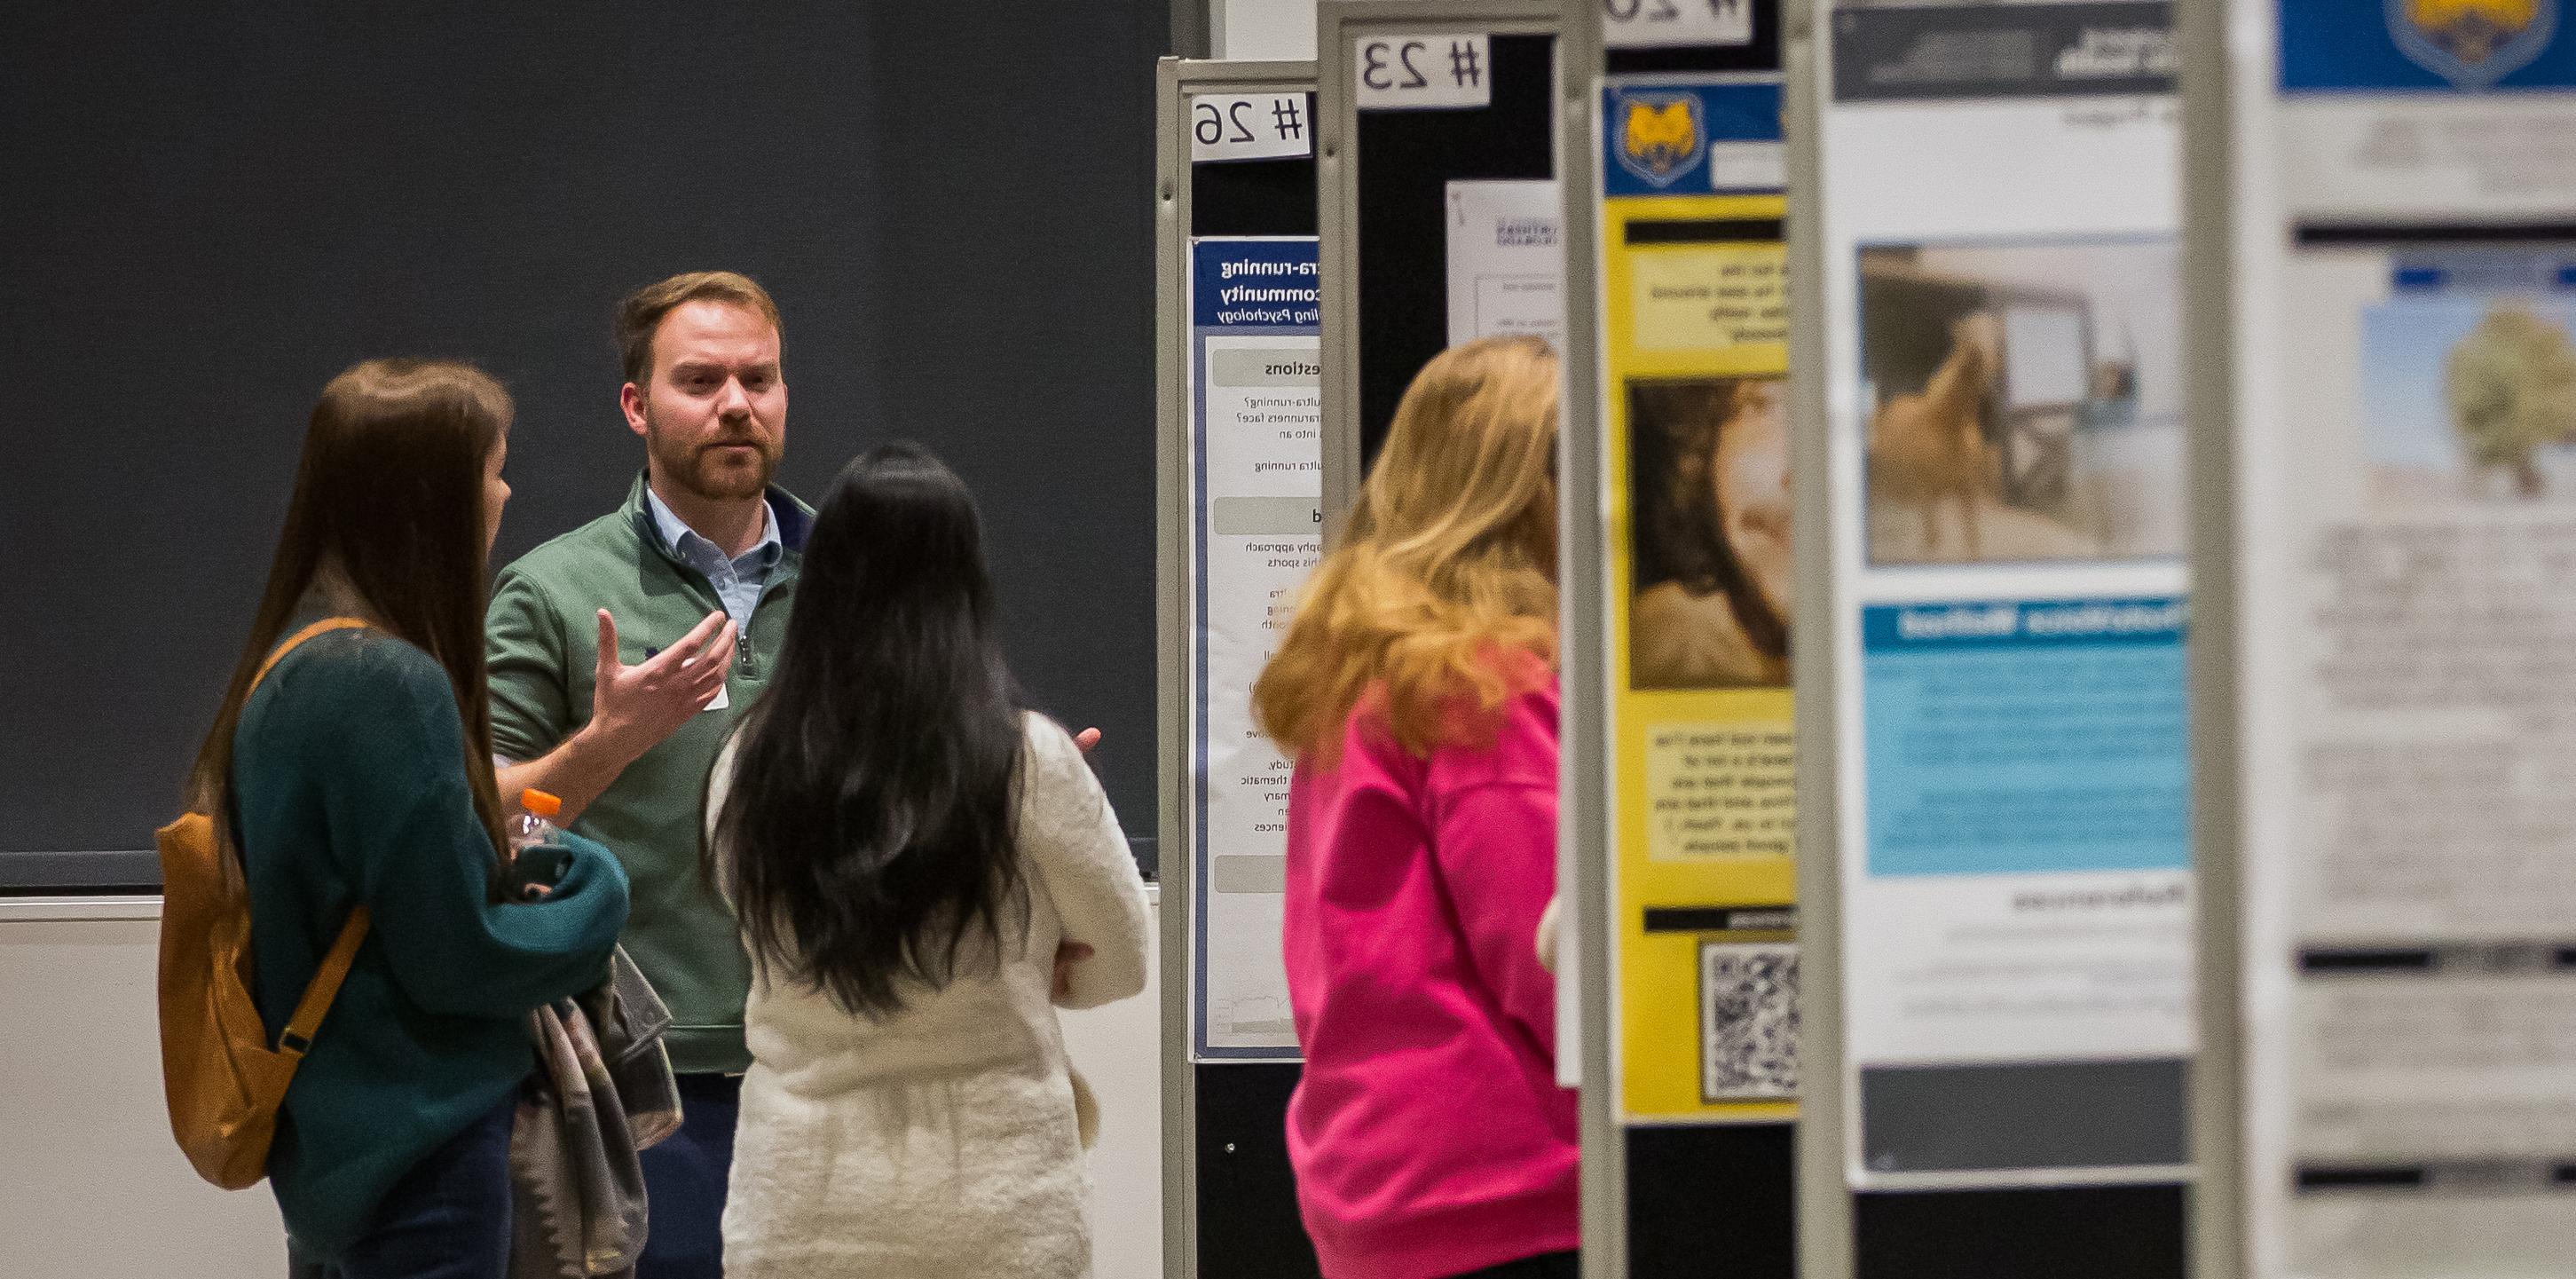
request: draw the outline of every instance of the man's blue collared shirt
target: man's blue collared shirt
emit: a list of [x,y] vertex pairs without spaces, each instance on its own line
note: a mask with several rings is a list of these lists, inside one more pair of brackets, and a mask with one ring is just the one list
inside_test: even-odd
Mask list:
[[769,575],[784,553],[778,521],[765,500],[763,507],[764,526],[761,539],[743,555],[728,559],[719,548],[686,525],[648,485],[645,491],[653,520],[666,548],[683,563],[703,574],[715,589],[729,617],[744,634],[748,634],[751,619]]

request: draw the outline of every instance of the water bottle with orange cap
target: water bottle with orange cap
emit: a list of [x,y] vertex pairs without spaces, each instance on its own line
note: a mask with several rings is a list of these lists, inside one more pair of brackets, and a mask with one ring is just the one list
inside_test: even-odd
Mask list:
[[531,788],[520,791],[516,811],[506,819],[504,831],[508,844],[504,894],[513,900],[535,900],[546,896],[568,867],[572,852],[561,841],[561,829],[553,820],[561,815],[561,799],[547,792]]

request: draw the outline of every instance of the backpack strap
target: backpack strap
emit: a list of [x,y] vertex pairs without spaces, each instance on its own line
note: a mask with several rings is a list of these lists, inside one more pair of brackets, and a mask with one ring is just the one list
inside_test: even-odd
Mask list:
[[[251,697],[274,669],[285,657],[308,641],[333,631],[368,628],[369,623],[353,617],[336,616],[315,622],[294,633],[275,647],[258,668],[243,694],[242,708],[246,710]],[[232,781],[228,769],[214,795],[191,798],[191,803],[204,803],[220,831],[229,825],[232,808]]]
[[321,962],[278,1041],[279,1052],[293,1058],[300,1058],[309,1050],[313,1036],[335,998],[370,928],[370,913],[364,905],[354,907],[330,951]]
[[287,655],[303,644],[324,634],[342,630],[367,628],[369,624],[361,619],[339,616],[317,621],[296,632],[277,647],[265,660],[255,675],[249,689],[245,693],[245,699]]
[[[330,950],[322,960],[279,1039],[278,1050],[289,1058],[299,1059],[309,1051],[314,1033],[335,999],[371,926],[369,909],[362,905],[354,907]],[[251,687],[252,692],[288,654],[310,640],[335,631],[367,628],[367,622],[346,616],[323,619],[297,631],[270,654],[254,677]]]

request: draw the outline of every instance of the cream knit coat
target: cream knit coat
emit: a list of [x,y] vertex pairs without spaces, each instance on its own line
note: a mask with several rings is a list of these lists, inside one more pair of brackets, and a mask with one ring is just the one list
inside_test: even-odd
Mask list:
[[[1144,891],[1123,833],[1081,751],[1060,726],[1029,715],[1017,831],[1030,907],[1025,936],[1007,938],[999,967],[971,948],[961,976],[943,989],[908,988],[903,1011],[876,1022],[850,1015],[823,995],[794,982],[755,981],[745,1017],[754,1062],[746,1075],[723,1232],[729,1279],[1080,1279],[1090,1274],[1089,1181],[1077,1128],[1075,1093],[1050,990],[1059,942],[1088,943],[1095,953],[1072,966],[1066,1008],[1092,1008],[1142,991],[1150,926]],[[719,812],[732,770],[731,750],[716,766],[707,812]]]

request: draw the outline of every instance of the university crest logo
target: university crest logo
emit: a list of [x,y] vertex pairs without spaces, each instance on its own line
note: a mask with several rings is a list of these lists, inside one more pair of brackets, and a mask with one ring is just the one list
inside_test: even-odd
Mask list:
[[2387,19],[2399,49],[2414,61],[2464,89],[2484,89],[2531,62],[2548,46],[2555,34],[2557,0],[2386,0]]
[[1614,99],[1620,142],[1616,155],[1622,167],[1654,187],[1665,188],[1700,164],[1706,151],[1706,130],[1701,99],[1688,92],[1623,92]]

